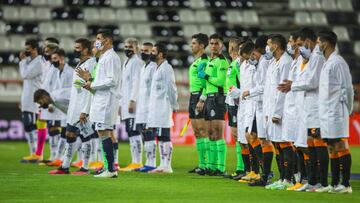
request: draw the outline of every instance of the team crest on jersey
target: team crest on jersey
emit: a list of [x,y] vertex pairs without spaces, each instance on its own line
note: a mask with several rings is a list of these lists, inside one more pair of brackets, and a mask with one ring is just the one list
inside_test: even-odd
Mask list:
[[234,116],[232,118],[233,123],[236,123],[237,122],[237,118],[238,117]]
[[229,68],[227,72],[228,77],[229,76],[231,72],[231,68]]
[[215,111],[213,110],[210,111],[210,116],[213,117],[216,115]]

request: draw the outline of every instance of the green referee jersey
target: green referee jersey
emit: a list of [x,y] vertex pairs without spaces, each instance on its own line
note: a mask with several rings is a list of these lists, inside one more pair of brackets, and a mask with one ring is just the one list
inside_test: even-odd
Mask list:
[[189,70],[189,80],[190,92],[199,92],[204,88],[205,84],[205,80],[198,77],[198,73],[197,69],[200,64],[202,63],[206,63],[209,61],[209,57],[204,53],[201,57],[198,58],[190,65]]
[[233,86],[239,88],[240,86],[240,68],[237,60],[233,60],[230,65],[230,66],[227,71],[226,83],[225,88],[225,92],[229,92],[229,88]]
[[224,91],[226,79],[227,70],[229,66],[229,64],[226,58],[226,57],[221,54],[221,55],[217,56],[216,58],[210,59],[205,69],[205,73],[209,76],[207,80],[206,81],[206,94],[217,93],[226,93]]

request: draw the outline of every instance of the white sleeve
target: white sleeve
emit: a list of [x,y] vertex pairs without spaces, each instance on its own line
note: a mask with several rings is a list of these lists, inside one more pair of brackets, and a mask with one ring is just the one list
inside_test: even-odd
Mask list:
[[101,80],[97,77],[95,82],[91,84],[91,89],[98,90],[106,90],[111,88],[115,86],[116,85],[116,81],[115,80],[114,75],[116,75],[115,71],[117,70],[117,66],[119,65],[115,57],[111,57],[104,65],[104,67],[99,66],[98,68],[102,68],[105,74],[104,74],[105,76],[106,77]]
[[142,64],[140,60],[136,60],[136,62],[132,68],[133,81],[132,82],[133,91],[131,93],[130,97],[130,101],[136,101],[138,96],[139,91],[140,79],[140,71],[143,64]]
[[256,97],[257,96],[263,95],[264,91],[265,81],[266,80],[267,66],[263,66],[259,71],[258,76],[259,76],[255,86],[249,90],[249,94],[248,98]]
[[334,68],[336,73],[336,77],[340,80],[342,97],[341,98],[342,102],[345,102],[346,105],[348,110],[349,114],[351,114],[353,110],[354,96],[354,90],[353,88],[351,75],[348,66],[344,64],[337,64]]
[[36,59],[32,59],[35,61],[32,63],[28,63],[26,59],[21,60],[19,63],[20,70],[20,74],[23,80],[24,79],[30,79],[38,76],[41,75],[42,71],[41,65],[40,61]]
[[[274,111],[272,115],[277,118],[281,119],[283,114],[283,110],[285,99],[285,93],[278,91],[280,90],[274,90],[276,91],[275,100],[275,104]],[[290,66],[292,64],[288,63],[286,64],[282,64],[282,66],[280,70],[280,78],[279,82],[281,82],[288,78]]]
[[178,110],[179,107],[177,101],[177,89],[176,85],[174,72],[171,66],[168,66],[168,68],[164,69],[164,77],[166,80],[167,91],[167,95],[170,101],[171,107],[172,105],[173,110]]

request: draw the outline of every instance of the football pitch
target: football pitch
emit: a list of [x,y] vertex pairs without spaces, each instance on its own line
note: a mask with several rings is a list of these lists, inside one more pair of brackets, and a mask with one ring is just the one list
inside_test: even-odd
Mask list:
[[[27,143],[23,142],[0,142],[0,202],[60,202],[64,203],[71,202],[165,202],[243,202],[265,202],[269,203],[294,202],[334,202],[341,203],[360,202],[360,180],[351,181],[353,191],[352,195],[306,193],[283,191],[270,191],[263,188],[250,188],[245,183],[241,183],[220,177],[200,176],[186,172],[196,166],[197,158],[195,147],[189,146],[174,146],[173,163],[174,174],[147,174],[135,172],[120,172],[118,179],[97,179],[91,176],[55,175],[48,175],[47,172],[53,168],[33,164],[26,164],[20,163],[21,156],[28,155]],[[352,147],[352,173],[360,173],[360,147]],[[119,161],[121,166],[128,164],[130,160],[128,144],[119,144]],[[233,172],[236,163],[235,148],[230,146],[227,153],[227,172]],[[48,145],[44,154],[48,155]],[[277,170],[273,169],[277,176]],[[72,171],[77,170],[72,167]]]

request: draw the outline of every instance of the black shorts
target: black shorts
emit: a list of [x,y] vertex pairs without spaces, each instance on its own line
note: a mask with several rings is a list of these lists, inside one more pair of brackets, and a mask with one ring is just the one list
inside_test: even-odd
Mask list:
[[[256,118],[255,116],[252,124],[252,128],[250,132],[252,133],[256,133],[257,135],[257,125]],[[248,132],[248,127],[246,127],[245,132]]]
[[25,132],[30,132],[34,130],[36,130],[36,124],[37,114],[32,112],[24,111],[23,111],[21,116],[24,127]]
[[191,94],[190,92],[189,107],[188,109],[189,113],[189,118],[194,119],[200,119],[204,118],[204,113],[203,111],[199,112],[196,110],[196,106],[201,96],[201,92],[192,92]]
[[208,94],[205,103],[204,112],[204,116],[205,120],[211,121],[212,120],[225,120],[226,105],[225,104],[225,95],[221,94]]
[[238,107],[236,104],[235,106],[225,105],[227,106],[228,118],[228,125],[231,127],[237,127],[237,117]]
[[131,118],[123,120],[125,121],[125,129],[128,134],[129,137],[133,136],[140,135],[140,130],[137,128],[140,127],[135,124],[135,120],[134,118]]
[[67,123],[66,131],[74,133],[79,134],[80,132],[79,128],[78,128],[75,126],[68,124]]
[[308,136],[316,138],[317,137],[321,137],[321,135],[320,128],[309,128],[308,131]]
[[159,142],[160,141],[162,141],[166,142],[171,141],[170,136],[171,138],[170,132],[170,128],[154,128],[153,130],[153,134],[158,137]]
[[61,125],[61,121],[59,120],[47,120],[47,126],[48,128],[53,127],[60,127]]
[[140,131],[142,132],[148,130],[145,123],[140,123],[136,124],[136,127],[135,128]]

